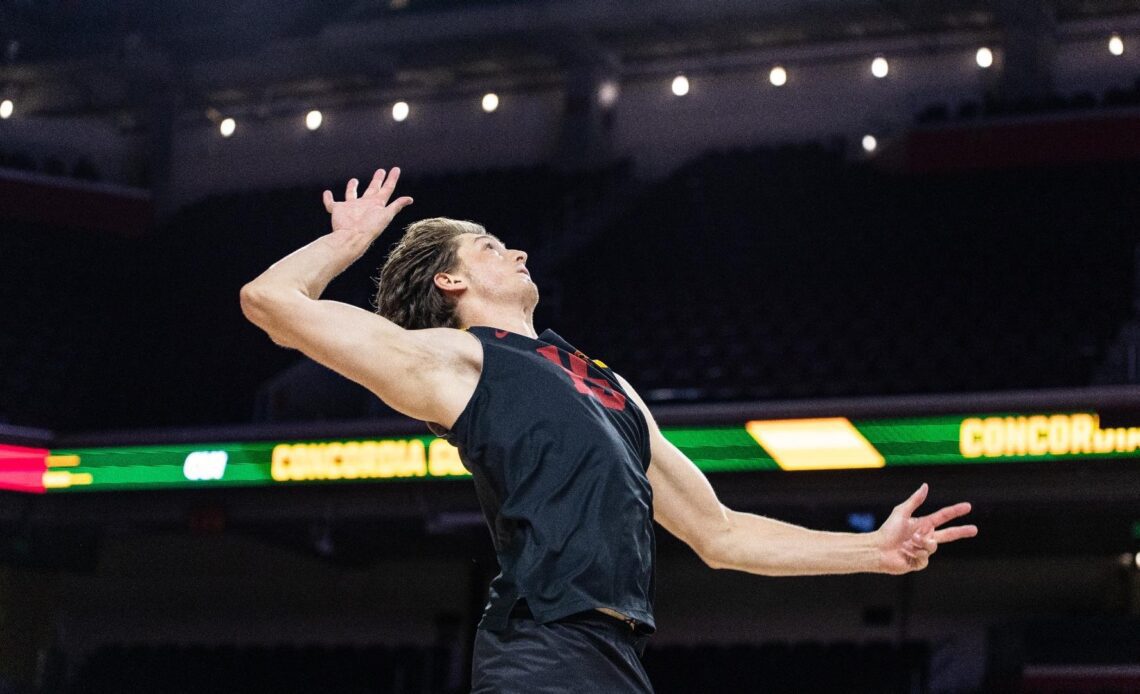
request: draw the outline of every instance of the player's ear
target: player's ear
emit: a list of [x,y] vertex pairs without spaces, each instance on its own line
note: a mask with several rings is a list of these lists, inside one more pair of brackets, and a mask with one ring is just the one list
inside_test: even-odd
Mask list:
[[433,278],[433,282],[437,288],[449,293],[458,293],[466,289],[467,285],[465,279],[460,275],[444,272],[438,272]]

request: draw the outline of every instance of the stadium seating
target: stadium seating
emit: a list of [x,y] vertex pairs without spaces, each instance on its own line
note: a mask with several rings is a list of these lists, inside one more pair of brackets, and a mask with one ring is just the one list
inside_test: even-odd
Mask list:
[[1086,90],[1069,95],[1052,94],[1036,98],[1024,98],[1012,101],[989,96],[981,103],[974,100],[962,101],[955,110],[947,103],[933,103],[925,107],[916,114],[915,121],[917,125],[940,125],[953,121],[952,114],[956,115],[956,121],[968,121],[980,118],[991,118],[1035,116],[1045,116],[1075,111],[1104,110],[1136,107],[1140,102],[1140,77],[1137,77],[1130,88],[1113,87],[1105,91],[1100,97]]
[[[715,401],[978,391],[1088,385],[1131,312],[1140,165],[1129,163],[904,176],[844,158],[842,143],[710,151],[660,181],[638,184],[625,164],[584,176],[540,167],[405,179],[403,190],[418,200],[405,220],[442,215],[480,220],[510,246],[524,248],[543,295],[535,326],[554,328],[583,351],[612,365],[652,401]],[[356,405],[279,411],[254,398],[260,387],[296,365],[300,355],[275,346],[241,316],[236,291],[269,264],[322,233],[328,223],[316,187],[223,194],[187,206],[147,238],[133,239],[19,223],[0,228],[0,297],[8,312],[8,328],[0,337],[0,413],[13,423],[67,430],[244,422],[257,410],[264,419],[374,417],[386,411],[359,398]],[[329,288],[327,297],[368,307],[378,267],[396,233],[389,234]]]
[[1110,339],[1129,315],[1134,237],[1120,208],[1132,210],[1140,168],[1130,165],[908,177],[845,162],[840,153],[821,146],[711,152],[655,186],[603,235],[603,241],[569,265],[567,276],[582,278],[563,302],[562,324],[581,349],[622,371],[649,399],[693,401],[996,390],[1087,385]]

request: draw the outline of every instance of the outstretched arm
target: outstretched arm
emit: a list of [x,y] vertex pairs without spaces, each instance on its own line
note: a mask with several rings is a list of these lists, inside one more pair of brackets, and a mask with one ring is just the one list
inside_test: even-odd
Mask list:
[[300,350],[307,356],[371,390],[394,409],[414,418],[452,426],[477,378],[481,356],[476,339],[460,331],[444,329],[407,330],[374,313],[343,303],[318,299],[330,282],[363,255],[401,209],[412,203],[410,197],[391,199],[400,171],[396,167],[388,174],[379,169],[363,194],[358,196],[356,178],[348,182],[344,201],[336,203],[330,190],[324,192],[324,203],[334,230],[278,261],[240,290],[241,306],[246,318],[262,329],[279,345]]
[[655,520],[691,547],[712,568],[727,568],[768,576],[843,574],[863,572],[901,574],[925,568],[939,544],[977,535],[977,526],[969,525],[938,529],[942,525],[971,511],[968,502],[950,506],[924,517],[913,516],[926,497],[929,488],[924,484],[907,500],[895,507],[891,515],[876,532],[862,534],[816,531],[754,514],[737,512],[721,505],[705,475],[679,450],[664,438],[644,403],[626,381],[621,381],[624,388],[644,411],[650,424],[652,455],[648,476],[653,490]]

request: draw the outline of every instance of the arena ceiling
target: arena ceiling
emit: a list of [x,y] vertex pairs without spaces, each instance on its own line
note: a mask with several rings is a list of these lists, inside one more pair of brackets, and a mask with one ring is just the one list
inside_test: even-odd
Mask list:
[[47,115],[118,115],[143,112],[159,102],[190,110],[239,107],[263,115],[313,97],[335,102],[382,98],[392,92],[418,96],[469,92],[488,86],[504,89],[544,86],[564,80],[568,70],[584,68],[621,76],[673,69],[677,65],[730,55],[850,43],[911,39],[965,32],[999,38],[1009,23],[1034,11],[1047,17],[1046,26],[1125,18],[1140,27],[1140,0],[724,0],[714,3],[691,0],[645,0],[636,3],[577,0],[237,0],[230,2],[187,0],[96,2],[77,0],[0,0],[0,92],[19,101],[21,113]]

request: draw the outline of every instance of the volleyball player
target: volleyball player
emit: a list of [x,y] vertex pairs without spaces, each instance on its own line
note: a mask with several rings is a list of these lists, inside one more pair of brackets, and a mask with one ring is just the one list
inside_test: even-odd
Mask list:
[[440,217],[411,224],[380,270],[375,313],[320,298],[328,283],[359,258],[412,199],[393,196],[400,171],[377,171],[361,195],[356,178],[349,181],[342,201],[323,193],[333,230],[272,265],[241,290],[242,311],[278,345],[293,348],[367,388],[396,410],[419,420],[456,445],[473,478],[502,571],[493,581],[475,640],[472,675],[474,692],[652,692],[639,658],[646,637],[653,631],[654,520],[689,545],[708,566],[776,576],[872,572],[900,574],[924,569],[940,544],[977,535],[975,525],[942,527],[971,510],[964,502],[921,516],[915,515],[929,491],[925,484],[899,505],[877,531],[863,534],[820,532],[729,509],[720,503],[703,473],[663,436],[635,389],[603,362],[592,359],[550,329],[537,333],[531,319],[540,295],[526,268],[527,253],[509,248],[478,224]]

